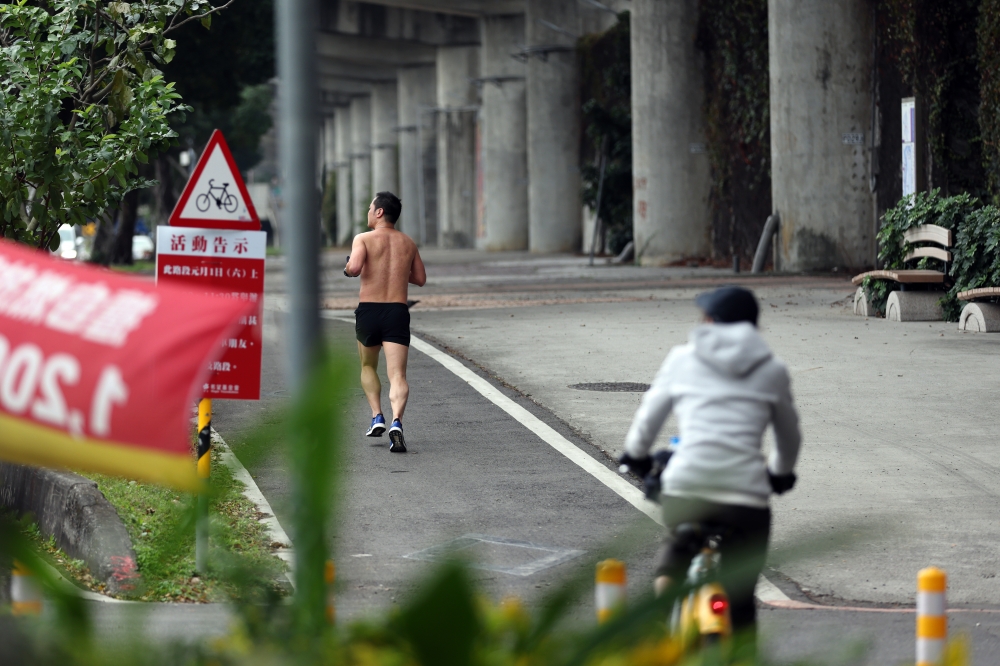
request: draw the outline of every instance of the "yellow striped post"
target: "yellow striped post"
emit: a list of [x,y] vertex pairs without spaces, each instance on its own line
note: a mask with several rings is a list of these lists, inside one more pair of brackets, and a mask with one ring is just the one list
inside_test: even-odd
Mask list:
[[11,606],[12,614],[21,616],[40,615],[43,609],[43,599],[41,587],[33,573],[21,562],[14,560],[11,582]]
[[326,586],[326,619],[329,624],[334,624],[336,617],[334,592],[335,572],[335,563],[331,560],[327,560],[325,564],[324,573],[324,579]]
[[916,657],[917,666],[936,666],[942,658],[947,638],[946,596],[947,580],[945,572],[935,567],[928,567],[918,573],[916,632],[917,636]]
[[614,559],[607,559],[598,563],[596,569],[596,583],[595,592],[598,623],[603,623],[608,619],[618,610],[625,605],[627,582],[626,566],[624,562]]
[[[211,428],[212,406],[211,399],[202,398],[198,406],[198,422],[197,469],[198,477],[206,482],[210,479],[211,463]],[[203,493],[198,497],[198,512],[196,524],[196,569],[199,574],[204,574],[207,570],[207,564],[209,543],[208,524],[208,499],[207,494]]]

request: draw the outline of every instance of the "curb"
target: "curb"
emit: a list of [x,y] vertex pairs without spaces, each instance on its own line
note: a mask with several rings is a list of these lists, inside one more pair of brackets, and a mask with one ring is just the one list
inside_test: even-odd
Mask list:
[[135,552],[126,529],[114,508],[97,488],[97,483],[73,473],[0,462],[0,507],[12,510],[18,515],[32,514],[42,534],[54,537],[56,545],[73,558],[83,560],[96,580],[103,582],[109,592],[116,593],[130,590],[138,577]]
[[271,544],[272,554],[284,561],[289,570],[284,575],[292,590],[295,590],[294,567],[294,552],[292,542],[280,524],[273,510],[248,471],[234,454],[220,434],[213,427],[211,433],[212,445],[219,449],[222,463],[229,468],[235,479],[244,485],[243,496],[254,504],[261,517],[257,520],[266,527]]

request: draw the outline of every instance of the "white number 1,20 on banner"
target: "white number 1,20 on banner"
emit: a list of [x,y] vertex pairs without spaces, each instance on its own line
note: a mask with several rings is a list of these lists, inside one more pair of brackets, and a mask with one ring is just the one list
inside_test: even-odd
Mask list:
[[80,381],[81,371],[78,359],[68,353],[55,353],[46,358],[39,346],[26,342],[12,349],[7,338],[0,334],[0,405],[9,413],[19,416],[26,414],[38,422],[64,429],[71,435],[78,438],[84,437],[86,429],[94,437],[105,438],[111,434],[112,407],[125,405],[130,393],[119,368],[113,365],[106,365],[101,372],[90,400],[89,428],[85,428],[85,416],[83,410],[67,405],[62,387],[75,386]]

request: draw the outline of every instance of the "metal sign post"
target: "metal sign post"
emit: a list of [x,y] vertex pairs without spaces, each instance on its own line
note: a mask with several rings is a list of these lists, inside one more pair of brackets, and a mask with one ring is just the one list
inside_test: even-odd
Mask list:
[[[241,318],[238,326],[222,341],[223,355],[209,367],[210,374],[203,384],[199,406],[197,471],[200,478],[209,481],[211,465],[211,398],[259,400],[262,351],[262,312],[266,233],[260,230],[260,222],[252,201],[222,133],[215,129],[170,217],[170,226],[157,227],[157,282],[183,283],[226,298],[242,301],[252,305],[252,313]],[[209,540],[208,527],[208,497],[203,493],[198,499],[198,518],[196,526],[196,571],[202,574],[207,570]]]

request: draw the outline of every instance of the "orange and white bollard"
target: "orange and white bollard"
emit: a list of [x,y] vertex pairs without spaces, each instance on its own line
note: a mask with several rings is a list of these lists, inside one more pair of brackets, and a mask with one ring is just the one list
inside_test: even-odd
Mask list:
[[608,619],[618,610],[625,605],[627,582],[626,567],[624,562],[614,559],[607,559],[598,563],[596,569],[596,587],[595,592],[598,623],[602,623]]
[[326,586],[326,619],[329,624],[334,624],[336,617],[334,592],[335,572],[335,566],[333,560],[327,560],[325,564],[324,575],[324,579]]
[[24,616],[31,615],[41,615],[43,608],[43,599],[41,587],[33,573],[18,560],[14,560],[14,566],[11,579],[11,604],[12,614]]
[[939,664],[944,653],[947,637],[946,597],[947,579],[945,572],[935,567],[928,567],[918,572],[918,579],[916,631],[917,636],[916,655],[917,666],[934,666]]

